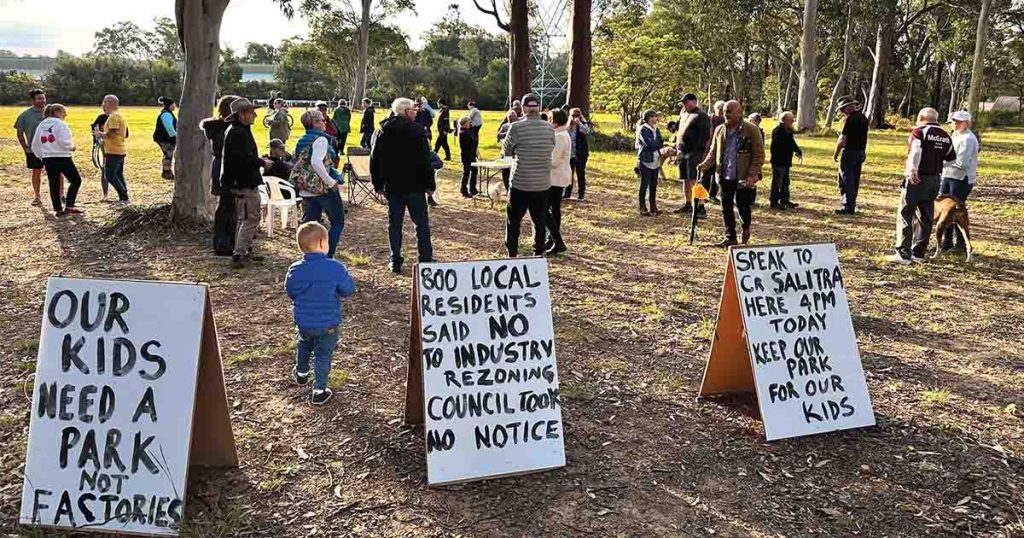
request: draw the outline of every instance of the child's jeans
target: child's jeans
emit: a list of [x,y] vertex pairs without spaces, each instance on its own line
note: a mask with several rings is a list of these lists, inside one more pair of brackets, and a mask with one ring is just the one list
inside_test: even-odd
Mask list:
[[310,355],[314,358],[313,390],[325,390],[327,387],[333,352],[339,337],[339,328],[331,328],[329,329],[313,330],[309,331],[299,329],[297,337],[296,368],[299,373],[309,373]]

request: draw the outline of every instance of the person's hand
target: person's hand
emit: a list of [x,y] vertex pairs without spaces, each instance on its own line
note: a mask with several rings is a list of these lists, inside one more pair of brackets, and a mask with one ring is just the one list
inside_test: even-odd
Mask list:
[[334,185],[330,188],[332,189],[339,192],[341,191],[341,187],[342,185],[341,181],[336,181]]
[[909,175],[907,177],[908,182],[913,185],[917,185],[917,184],[921,183],[921,181],[920,177],[917,172],[916,170]]
[[798,162],[801,166],[804,163],[802,155],[798,156]]
[[710,168],[710,166],[705,164],[706,163],[702,163],[698,164],[697,169],[698,171],[703,172]]
[[756,184],[760,179],[760,177],[756,175],[749,175],[746,179],[745,184],[747,188],[751,188],[755,186]]

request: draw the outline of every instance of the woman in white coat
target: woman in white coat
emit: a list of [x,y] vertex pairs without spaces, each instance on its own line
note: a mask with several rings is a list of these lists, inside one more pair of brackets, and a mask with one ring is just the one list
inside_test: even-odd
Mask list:
[[566,248],[561,231],[561,205],[562,195],[566,187],[570,186],[572,181],[571,160],[571,139],[567,130],[568,116],[567,112],[561,109],[555,109],[550,112],[550,120],[555,130],[555,144],[552,156],[551,185],[549,193],[549,202],[546,223],[550,236],[550,240],[544,255],[551,256],[564,253]]
[[[76,199],[81,183],[81,177],[71,156],[75,150],[72,133],[69,127],[64,121],[67,114],[66,109],[63,105],[54,103],[46,106],[44,110],[44,119],[37,128],[31,146],[32,153],[43,162],[48,178],[51,202],[56,215],[81,214],[81,210],[75,208]],[[61,176],[66,178],[69,184],[66,195],[66,202],[61,201]]]

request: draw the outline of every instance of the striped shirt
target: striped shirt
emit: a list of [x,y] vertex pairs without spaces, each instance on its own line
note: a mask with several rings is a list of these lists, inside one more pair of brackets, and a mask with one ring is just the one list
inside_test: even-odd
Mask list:
[[511,188],[529,192],[540,192],[550,189],[551,160],[555,144],[555,139],[553,127],[537,115],[532,115],[512,124],[503,144],[503,154],[513,159],[510,182]]

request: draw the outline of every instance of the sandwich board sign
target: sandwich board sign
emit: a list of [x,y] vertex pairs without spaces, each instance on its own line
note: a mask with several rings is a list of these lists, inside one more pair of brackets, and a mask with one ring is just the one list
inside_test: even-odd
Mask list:
[[717,394],[755,392],[768,441],[875,425],[875,419],[865,380],[836,249],[833,243],[730,248],[715,334],[700,390],[701,397]]
[[407,424],[424,424],[428,482],[429,486],[501,477],[553,469],[566,465],[547,263],[543,258],[515,259],[419,264],[414,274],[405,418]]
[[236,466],[238,462],[228,411],[217,334],[206,286],[159,282],[53,278],[48,280],[38,352],[20,518],[21,524],[115,533],[176,536],[182,523],[189,465]]

